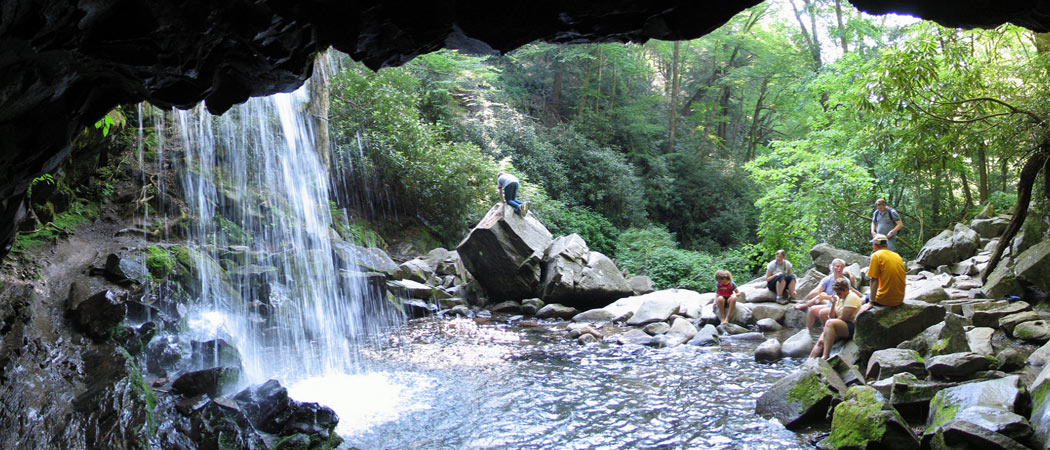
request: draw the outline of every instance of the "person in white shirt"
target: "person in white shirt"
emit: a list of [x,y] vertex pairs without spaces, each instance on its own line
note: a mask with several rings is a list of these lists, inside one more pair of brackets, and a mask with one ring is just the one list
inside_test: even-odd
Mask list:
[[528,203],[517,199],[516,194],[519,187],[519,179],[510,173],[499,172],[497,176],[497,187],[501,198],[501,202],[511,205],[515,212],[523,217],[527,215],[528,211]]

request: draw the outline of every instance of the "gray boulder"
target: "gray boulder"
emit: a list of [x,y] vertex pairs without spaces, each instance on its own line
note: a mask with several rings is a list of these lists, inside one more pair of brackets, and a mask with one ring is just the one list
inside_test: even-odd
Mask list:
[[1022,312],[1016,313],[1005,316],[999,319],[999,328],[1004,330],[1009,335],[1013,336],[1015,327],[1020,324],[1026,322],[1039,320],[1041,318],[1037,312],[1033,311],[1024,311]]
[[[995,329],[990,327],[976,327],[966,332],[966,336],[969,346],[969,351],[976,353],[989,355],[995,353],[991,343],[992,337],[995,333]],[[1050,355],[1050,349],[1049,347],[1046,354]]]
[[633,276],[626,279],[627,282],[634,295],[643,295],[654,291],[655,289],[653,282],[648,276],[642,275],[636,275],[638,276]]
[[[941,449],[972,448],[986,450],[1022,450],[1031,448],[1013,439],[985,427],[989,425],[999,425],[999,422],[1011,422],[1017,426],[1028,426],[1027,422],[1021,416],[1011,413],[985,408],[972,408],[965,410],[962,414],[963,418],[952,420],[936,428],[924,438],[930,448]],[[1028,427],[1029,435],[1032,429]],[[985,412],[977,412],[981,409]]]
[[505,214],[501,203],[493,206],[487,214],[458,246],[457,251],[466,269],[484,288],[487,293],[495,299],[516,300],[532,297],[539,291],[542,257],[552,241],[551,233],[532,215],[521,217],[515,214]]
[[522,314],[534,316],[545,304],[541,299],[537,298],[528,298],[521,301]]
[[392,274],[394,278],[410,280],[420,283],[428,283],[435,276],[434,269],[430,266],[421,258],[416,258],[405,262],[397,266]]
[[988,276],[982,289],[988,297],[995,298],[1001,298],[1008,295],[1017,294],[1021,294],[1023,289],[1017,278],[1014,268],[1012,259],[1008,257],[1003,257],[996,267]]
[[905,348],[917,351],[920,355],[929,356],[969,351],[970,347],[963,327],[967,324],[963,317],[953,314],[946,314],[945,321],[928,328],[914,338],[899,344],[897,348]]
[[1012,347],[1006,347],[995,356],[995,362],[996,360],[995,368],[1000,371],[1007,372],[1011,372],[1022,369],[1026,364],[1026,355],[1016,348]]
[[875,306],[865,313],[859,314],[856,320],[856,330],[854,339],[864,355],[877,350],[893,347],[916,335],[927,328],[944,320],[945,314],[944,308],[938,305],[910,300],[905,300],[900,306],[888,307]]
[[763,417],[776,419],[788,429],[797,430],[813,420],[824,420],[834,398],[842,395],[848,389],[842,379],[830,365],[822,359],[814,358],[806,361],[798,370],[779,380],[768,390],[760,396],[756,403],[756,413]]
[[644,331],[640,329],[631,329],[624,333],[617,336],[617,342],[622,345],[641,345],[645,346],[653,344],[653,337],[648,334]]
[[[1034,430],[1034,438],[1039,448],[1043,449],[1050,448],[1050,398],[1047,394],[1050,390],[1050,365],[1045,365],[1036,378],[1032,383],[1030,387],[1032,406],[1032,412],[1030,418],[1030,422]],[[1023,412],[1015,411],[1022,415],[1026,415]]]
[[870,356],[866,372],[867,378],[882,379],[901,373],[911,373],[921,378],[925,378],[927,374],[926,366],[921,356],[918,352],[908,349],[890,348],[876,351]]
[[905,298],[933,303],[951,298],[948,293],[944,288],[942,278],[932,278],[934,279],[919,280],[911,283],[907,286]]
[[124,321],[127,314],[127,304],[110,291],[106,290],[97,293],[79,302],[68,312],[75,328],[79,330],[96,342],[101,342],[110,338],[113,330]]
[[722,334],[729,335],[738,335],[748,333],[749,331],[748,329],[739,325],[730,322],[725,324],[718,325],[716,328],[720,330]]
[[680,338],[680,342],[685,342],[690,340],[697,335],[698,331],[694,325],[688,320],[681,317],[676,317],[673,321],[669,329],[665,334],[676,336]]
[[707,324],[697,332],[697,334],[687,343],[690,345],[703,346],[714,345],[718,345],[720,341],[717,329],[714,325]]
[[333,233],[331,237],[331,242],[332,252],[337,262],[343,267],[351,267],[356,266],[367,272],[378,272],[392,275],[399,265],[384,251],[378,248],[364,247],[352,244],[343,240]]
[[488,308],[493,312],[503,313],[510,314],[521,314],[521,306],[520,302],[514,301],[505,301]]
[[770,362],[779,360],[781,356],[781,343],[775,338],[770,338],[757,347],[754,353],[755,360],[759,362]]
[[1002,301],[991,301],[964,306],[964,315],[969,314],[972,324],[977,327],[985,327],[998,328],[1000,319],[1010,315],[1031,310],[1031,306],[1026,302],[1022,301],[1008,302],[1004,300]]
[[1036,320],[1021,323],[1016,326],[1013,331],[1013,336],[1028,342],[1043,344],[1050,340],[1050,322],[1043,320]]
[[627,325],[639,326],[654,322],[661,322],[665,321],[672,315],[677,313],[679,309],[679,302],[673,298],[658,296],[651,296],[654,294],[648,294],[650,297],[644,299],[637,308],[633,315],[627,321]]
[[929,268],[935,268],[941,265],[948,265],[968,258],[976,252],[979,244],[979,236],[975,231],[963,224],[956,224],[953,230],[946,230],[927,241],[916,257],[916,261],[924,267]]
[[609,258],[598,252],[590,251],[583,239],[577,234],[555,238],[546,250],[543,261],[543,278],[541,284],[541,295],[544,301],[562,303],[572,306],[591,307],[603,305],[620,298],[631,296],[633,292],[627,281]]
[[643,329],[647,334],[652,335],[657,335],[666,333],[670,329],[670,325],[665,322],[655,322],[644,326]]
[[144,284],[147,282],[148,274],[146,267],[133,259],[119,256],[115,254],[108,255],[104,269],[104,273],[107,279],[114,282],[124,284],[129,284],[133,283]]
[[617,316],[612,312],[602,308],[594,309],[582,312],[571,318],[575,322],[608,322],[618,320],[622,320],[623,316]]
[[807,357],[815,344],[808,330],[803,329],[793,335],[784,341],[781,347],[781,353],[786,357],[798,358]]
[[[930,402],[937,393],[946,388],[955,386],[960,383],[931,380],[921,380],[912,373],[908,372],[903,372],[870,384],[890,399],[891,404],[900,411],[924,411],[929,406]],[[921,419],[925,419],[924,415]]]
[[[999,435],[1012,439],[1021,438],[1027,434],[1023,422],[1015,420],[1028,415],[1031,409],[1031,400],[1021,378],[1014,375],[998,379],[960,385],[944,389],[936,395],[930,404],[930,409],[924,434],[924,441],[935,438],[936,434],[943,433],[946,428],[963,423],[974,424],[984,431],[974,435],[979,436]],[[995,448],[996,446],[975,445],[981,441],[972,441],[976,448]]]
[[847,265],[858,264],[859,267],[864,267],[870,265],[870,256],[864,255],[850,251],[836,248],[826,243],[821,243],[814,246],[810,251],[810,255],[813,261],[814,268],[826,275],[831,262],[836,258],[843,259]]
[[993,239],[999,237],[1007,227],[1009,223],[1009,220],[1001,217],[992,217],[994,218],[982,219],[976,219],[971,222],[969,226],[984,239]]
[[1027,359],[1027,364],[1032,366],[1039,367],[1045,366],[1050,359],[1050,342],[1048,342],[1030,354]]
[[955,379],[966,378],[974,374],[979,371],[986,370],[991,366],[992,359],[988,355],[984,355],[970,352],[962,352],[957,353],[935,356],[926,360],[926,368],[931,376],[947,379]]
[[580,313],[577,309],[572,307],[555,303],[551,303],[544,306],[536,312],[535,317],[543,319],[561,319],[568,320]]
[[780,323],[775,320],[771,318],[764,318],[757,321],[757,325],[760,331],[767,332],[778,331],[784,328]]
[[1044,292],[1050,292],[1050,240],[1045,240],[1033,246],[1016,256],[1014,263],[1014,272],[1018,280],[1024,284],[1036,287]]
[[783,320],[787,311],[792,306],[786,305],[781,305],[774,303],[762,303],[750,305],[752,319],[757,322],[768,318],[778,322]]

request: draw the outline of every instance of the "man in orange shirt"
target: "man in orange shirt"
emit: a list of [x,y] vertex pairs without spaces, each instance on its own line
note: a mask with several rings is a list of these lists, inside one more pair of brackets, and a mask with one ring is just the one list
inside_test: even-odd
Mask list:
[[886,235],[876,234],[871,241],[873,248],[868,274],[871,279],[871,285],[870,302],[864,305],[857,314],[862,313],[870,309],[872,305],[877,304],[881,306],[897,306],[902,303],[905,295],[906,271],[902,258],[896,253],[888,248],[888,239]]

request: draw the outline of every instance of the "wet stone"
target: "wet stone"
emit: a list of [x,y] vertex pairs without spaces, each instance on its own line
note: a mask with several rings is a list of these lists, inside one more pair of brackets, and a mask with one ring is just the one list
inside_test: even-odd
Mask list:
[[70,313],[75,328],[76,328],[97,342],[103,341],[111,337],[112,330],[123,322],[127,312],[126,305],[115,296],[112,292],[107,290],[96,294],[80,302]]
[[701,328],[698,332],[688,343],[690,345],[703,346],[714,345],[718,345],[720,341],[719,340],[718,331],[714,325],[708,324]]
[[1012,314],[1000,318],[998,323],[1000,328],[1002,329],[1012,336],[1015,327],[1022,323],[1032,321],[1039,320],[1040,316],[1034,311],[1026,311]]
[[815,344],[808,330],[803,329],[793,335],[784,341],[781,347],[781,351],[784,357],[800,358],[808,356]]
[[1038,320],[1020,323],[1013,330],[1014,337],[1030,342],[1039,344],[1043,344],[1050,340],[1050,322],[1043,320]]
[[[1031,310],[1031,306],[1027,303],[1022,301],[1013,302],[999,301],[985,303],[976,303],[969,306],[971,322],[978,327],[989,327],[998,328],[1000,319],[1009,315],[1025,311]],[[966,309],[964,309],[964,316],[966,313]]]
[[539,318],[548,319],[559,319],[568,320],[580,313],[576,308],[555,303],[551,303],[544,306],[536,312],[535,316]]
[[911,373],[921,378],[925,377],[927,373],[927,368],[921,356],[916,351],[909,349],[892,348],[876,351],[870,356],[866,372],[867,378],[882,379],[904,372]]
[[781,356],[781,343],[775,338],[771,338],[759,345],[754,352],[754,357],[756,361],[763,362],[770,362],[779,360]]
[[646,325],[643,330],[650,335],[658,335],[666,333],[670,329],[670,325],[665,322],[657,322]]
[[931,376],[949,379],[955,379],[968,377],[979,371],[985,370],[990,367],[991,362],[988,356],[970,352],[956,353],[932,357],[926,360],[926,367]]
[[757,325],[760,331],[768,332],[773,331],[778,331],[784,328],[775,320],[771,318],[764,318],[757,321]]
[[215,367],[186,373],[176,378],[172,385],[173,392],[185,396],[193,396],[204,394],[214,397],[220,396],[239,382],[242,370],[238,367]]

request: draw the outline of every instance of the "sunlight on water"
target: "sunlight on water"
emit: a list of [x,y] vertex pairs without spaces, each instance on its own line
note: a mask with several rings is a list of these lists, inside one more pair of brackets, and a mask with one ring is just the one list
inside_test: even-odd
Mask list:
[[364,374],[331,374],[305,379],[288,387],[290,397],[302,402],[318,402],[333,409],[338,414],[340,419],[337,432],[342,435],[360,433],[372,427],[397,420],[406,414],[432,408],[427,394],[435,384],[435,380],[429,376],[410,372],[375,372]]

